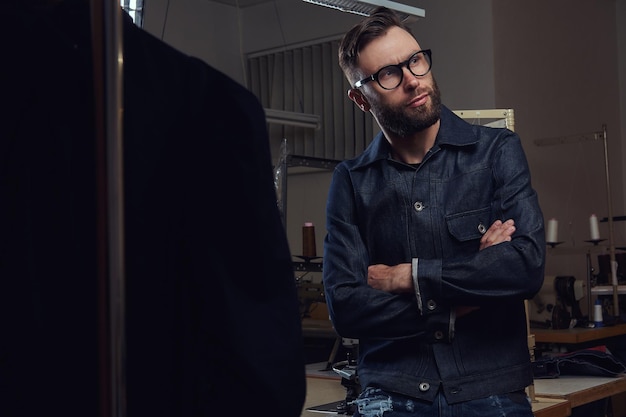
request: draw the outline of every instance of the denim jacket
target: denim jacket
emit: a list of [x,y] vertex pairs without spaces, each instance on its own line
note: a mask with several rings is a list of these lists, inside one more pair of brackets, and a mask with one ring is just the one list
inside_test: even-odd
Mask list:
[[[362,388],[371,386],[431,401],[441,388],[449,404],[520,390],[532,383],[524,302],[538,292],[543,282],[545,261],[544,223],[536,192],[532,188],[528,164],[518,135],[509,130],[469,124],[442,106],[441,125],[434,145],[417,167],[391,160],[389,144],[381,132],[360,157],[340,163],[334,171],[327,203],[327,234],[324,247],[323,280],[331,320],[339,335],[359,340],[358,375]],[[413,263],[415,294],[392,294],[367,286],[367,267],[373,264],[397,265],[401,263]],[[479,251],[479,239],[495,220],[514,219],[516,230],[510,242],[504,242]],[[477,306],[472,313],[456,318],[454,306]]]

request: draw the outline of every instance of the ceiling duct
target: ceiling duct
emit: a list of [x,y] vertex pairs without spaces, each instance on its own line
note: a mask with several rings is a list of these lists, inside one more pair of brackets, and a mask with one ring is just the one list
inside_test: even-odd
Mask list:
[[420,8],[415,7],[389,0],[302,0],[306,2],[335,9],[344,12],[365,16],[369,16],[377,7],[382,6],[389,8],[399,14],[403,21],[414,21],[421,17],[425,18],[425,10]]
[[315,129],[319,129],[321,125],[319,116],[314,114],[301,113],[288,111],[265,108],[266,119],[267,123],[276,124],[287,125]]

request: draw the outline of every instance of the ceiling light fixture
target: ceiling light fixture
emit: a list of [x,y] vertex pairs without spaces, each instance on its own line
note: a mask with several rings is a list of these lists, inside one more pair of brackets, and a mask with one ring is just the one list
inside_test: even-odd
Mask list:
[[390,0],[302,0],[305,2],[327,7],[346,12],[365,16],[369,16],[377,7],[382,6],[386,7],[397,12],[404,21],[413,21],[420,17],[425,18],[425,10],[417,7],[410,6]]
[[266,121],[269,123],[302,127],[315,129],[319,129],[321,125],[320,120],[320,116],[313,114],[302,113],[280,110],[265,108]]

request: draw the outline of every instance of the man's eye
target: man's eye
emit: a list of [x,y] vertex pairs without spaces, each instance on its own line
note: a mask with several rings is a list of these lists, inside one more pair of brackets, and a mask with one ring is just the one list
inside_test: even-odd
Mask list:
[[379,79],[381,79],[393,77],[397,74],[396,68],[394,67],[386,67],[388,68],[383,68],[379,73]]

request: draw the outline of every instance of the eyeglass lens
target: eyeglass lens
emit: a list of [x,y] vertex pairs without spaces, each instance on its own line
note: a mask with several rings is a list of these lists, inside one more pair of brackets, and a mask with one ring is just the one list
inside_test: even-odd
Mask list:
[[403,77],[403,68],[407,67],[412,74],[416,76],[423,76],[429,72],[431,65],[430,59],[426,51],[419,51],[413,55],[406,61],[400,64],[387,66],[379,70],[375,78],[382,88],[387,89],[394,89],[401,84]]

